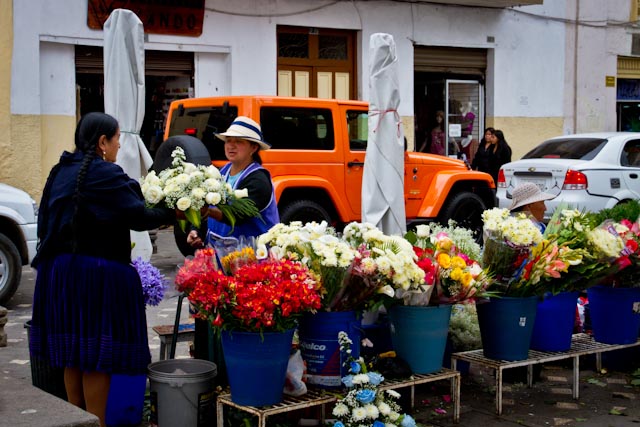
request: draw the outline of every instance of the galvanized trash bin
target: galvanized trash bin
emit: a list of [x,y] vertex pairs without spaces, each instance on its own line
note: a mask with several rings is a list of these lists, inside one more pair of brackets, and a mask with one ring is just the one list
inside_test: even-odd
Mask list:
[[151,363],[148,368],[148,375],[150,386],[150,397],[151,415],[150,424],[160,427],[194,427],[209,426],[215,423],[216,416],[215,378],[217,374],[217,366],[212,362],[199,359],[170,359]]
[[[67,396],[64,381],[64,368],[55,368],[50,365],[48,361],[34,356],[30,354],[30,366],[33,385],[63,400],[67,400]],[[24,324],[24,326],[27,330],[28,341],[30,342],[31,319]]]

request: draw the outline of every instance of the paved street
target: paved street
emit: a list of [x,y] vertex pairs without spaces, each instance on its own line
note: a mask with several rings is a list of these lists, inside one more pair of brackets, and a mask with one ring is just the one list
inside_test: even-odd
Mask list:
[[[531,389],[522,384],[524,377],[512,378],[505,382],[503,416],[497,417],[494,413],[494,379],[492,371],[472,365],[469,374],[463,377],[461,397],[462,407],[460,425],[501,426],[578,426],[582,427],[611,426],[636,426],[640,421],[640,387],[630,386],[629,363],[638,364],[638,351],[630,354],[631,361],[604,357],[606,365],[620,370],[610,369],[604,373],[595,372],[593,358],[581,357],[580,386],[580,400],[573,400],[571,393],[572,371],[569,362],[544,365],[540,373],[540,378]],[[15,381],[31,382],[27,335],[24,324],[31,317],[31,302],[35,276],[28,266],[23,272],[23,280],[18,292],[8,305],[9,321],[5,327],[8,337],[8,346],[0,349],[0,400],[5,393],[11,393],[11,384]],[[449,401],[448,381],[422,385],[416,388],[414,416],[424,425],[451,426],[452,405]],[[176,291],[170,286],[160,306],[148,308],[149,339],[153,361],[159,360],[159,340],[151,328],[156,325],[172,324],[175,318],[177,299]],[[183,258],[173,243],[173,234],[171,229],[158,231],[158,253],[153,255],[152,262],[172,280]],[[176,357],[188,357],[188,348],[184,342],[177,347]],[[404,402],[408,403],[409,389],[400,389]],[[183,321],[188,320],[186,302],[181,313]],[[295,425],[300,414],[289,416],[288,421]],[[0,426],[4,426],[1,413],[3,409],[0,404]],[[305,417],[314,415],[306,412]]]

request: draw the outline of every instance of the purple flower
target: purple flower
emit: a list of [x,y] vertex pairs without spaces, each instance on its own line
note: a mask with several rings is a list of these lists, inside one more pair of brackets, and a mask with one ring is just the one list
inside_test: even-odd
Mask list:
[[144,299],[146,305],[151,305],[156,306],[162,301],[167,282],[165,276],[155,267],[149,262],[139,257],[132,261],[132,264],[139,274],[141,280]]

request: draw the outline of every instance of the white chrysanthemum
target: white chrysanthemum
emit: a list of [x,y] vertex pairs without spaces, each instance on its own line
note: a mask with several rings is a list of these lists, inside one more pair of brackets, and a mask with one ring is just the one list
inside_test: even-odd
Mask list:
[[332,412],[333,415],[337,417],[341,417],[345,416],[349,413],[349,409],[348,406],[343,403],[339,403],[337,404],[336,404]]
[[389,415],[391,412],[391,407],[386,402],[382,401],[378,403],[378,409],[381,414],[387,416],[385,415]]
[[188,174],[184,173],[182,173],[175,177],[175,181],[177,185],[188,185],[190,181],[190,177]]
[[377,407],[373,404],[368,404],[364,407],[367,413],[367,417],[374,420],[378,418],[380,413]]
[[361,407],[357,407],[352,410],[352,419],[355,421],[361,421],[367,418],[367,412],[365,408]]
[[400,395],[397,391],[393,390],[386,390],[386,393],[390,396],[397,399],[398,397],[399,399]]
[[369,383],[369,376],[366,374],[358,374],[354,375],[352,380],[353,384],[364,384]]
[[206,193],[202,188],[196,187],[198,188],[193,188],[191,191],[191,195],[194,199],[198,199],[201,200],[205,198]]
[[197,171],[198,169],[196,165],[192,163],[186,162],[183,165],[185,174],[190,174]]
[[187,197],[182,197],[176,202],[176,206],[179,210],[183,211],[186,211],[191,205],[191,200]]
[[389,414],[388,418],[393,421],[395,421],[399,419],[401,414],[395,411],[393,411]]

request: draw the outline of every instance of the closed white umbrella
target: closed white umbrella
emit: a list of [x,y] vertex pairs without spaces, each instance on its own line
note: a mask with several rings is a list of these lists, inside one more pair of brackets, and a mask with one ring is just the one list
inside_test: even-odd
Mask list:
[[[104,88],[105,112],[118,120],[121,132],[120,143],[121,147],[118,153],[116,161],[131,178],[138,179],[146,174],[152,163],[152,158],[139,135],[145,112],[145,66],[144,31],[142,22],[132,11],[124,9],[115,9],[104,24]],[[133,243],[132,258],[141,257],[148,261],[152,254],[152,247],[148,232],[140,232],[132,231],[131,238]]]
[[363,175],[362,196],[362,220],[373,224],[387,234],[402,235],[406,232],[406,223],[404,199],[404,140],[398,108],[400,101],[397,66],[396,46],[392,35],[381,33],[375,33],[370,36],[370,79],[369,83],[370,89],[368,128],[368,138]]

